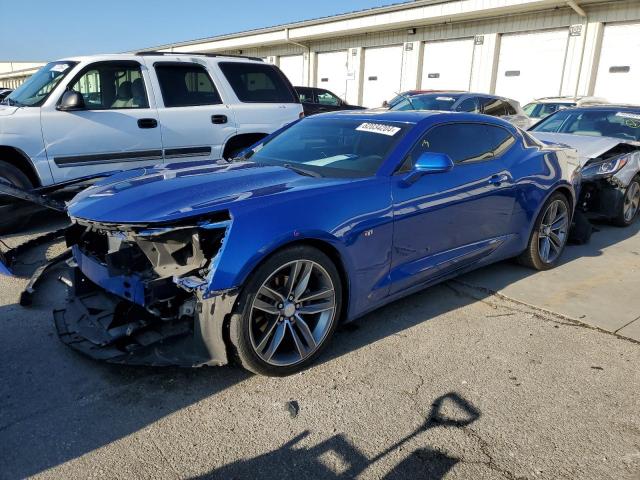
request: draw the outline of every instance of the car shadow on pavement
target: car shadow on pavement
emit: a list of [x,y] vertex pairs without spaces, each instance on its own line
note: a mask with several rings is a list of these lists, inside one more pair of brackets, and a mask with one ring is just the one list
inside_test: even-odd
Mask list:
[[[87,359],[62,344],[57,338],[50,311],[62,305],[65,296],[64,287],[55,279],[60,272],[53,270],[42,284],[32,308],[24,309],[15,304],[0,306],[0,450],[0,478],[24,478],[73,460],[137,432],[175,413],[247,380],[251,376],[237,367],[189,369],[115,366]],[[341,329],[318,363],[325,363],[447,313],[476,302],[476,298],[456,293],[444,284],[410,296],[384,307]],[[343,451],[354,471],[362,470],[372,463],[342,436],[338,435],[319,446],[308,448],[295,448],[301,439],[297,437],[270,453],[248,461],[257,465],[278,462],[295,453],[314,465],[321,450]],[[431,478],[441,478],[457,461],[425,446],[403,461],[389,478],[417,478],[403,473],[415,468],[425,468],[425,459],[432,468]],[[568,248],[565,263],[581,256],[598,256],[608,246],[638,233],[638,225],[627,229],[608,230],[607,236],[597,233],[589,245]],[[249,463],[231,463],[211,473],[210,477],[223,477],[248,468]],[[472,416],[480,413],[457,396],[457,402],[467,407]],[[20,285],[9,282],[10,294],[18,295]],[[425,424],[433,428],[433,412]],[[536,273],[522,268],[524,276]],[[329,479],[336,476],[329,471]]]
[[[193,480],[234,479],[254,478],[258,471],[264,479],[294,479],[307,478],[322,479],[355,478],[363,473],[372,465],[400,448],[423,433],[436,428],[465,428],[480,418],[481,412],[457,393],[451,392],[436,399],[424,423],[406,436],[370,458],[355,445],[344,434],[337,434],[315,445],[308,447],[300,444],[312,433],[307,430],[269,452],[249,459],[236,461],[199,477],[193,477]],[[383,477],[386,479],[426,479],[437,480],[442,479],[460,460],[428,445],[414,450],[402,461]],[[443,406],[447,403],[456,410],[454,415],[443,412]],[[325,459],[333,457],[334,461],[330,463]]]

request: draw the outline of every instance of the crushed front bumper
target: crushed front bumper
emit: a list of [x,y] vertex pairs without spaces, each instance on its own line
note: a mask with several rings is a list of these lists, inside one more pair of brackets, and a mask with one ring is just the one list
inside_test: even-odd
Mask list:
[[54,320],[58,334],[63,343],[92,358],[113,363],[138,365],[194,367],[208,365],[224,365],[228,363],[228,355],[223,333],[234,306],[237,296],[237,291],[224,291],[206,299],[198,297],[192,315],[185,315],[178,319],[163,320],[131,302],[107,292],[90,281],[78,268],[73,268],[70,293],[66,308],[54,311]]

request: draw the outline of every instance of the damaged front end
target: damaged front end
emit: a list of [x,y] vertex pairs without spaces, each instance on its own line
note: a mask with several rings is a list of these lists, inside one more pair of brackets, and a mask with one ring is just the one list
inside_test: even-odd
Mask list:
[[582,184],[578,207],[591,218],[603,218],[608,219],[615,218],[621,211],[627,187],[640,170],[640,144],[628,142],[620,142],[614,147],[587,161],[582,169]]
[[70,295],[66,308],[54,312],[56,327],[63,342],[91,357],[116,363],[193,366],[227,364],[227,355],[223,334],[225,318],[231,314],[237,294],[234,290],[219,292],[211,291],[210,287],[232,222],[228,212],[220,212],[204,218],[166,225],[102,224],[75,218],[66,233],[66,240],[73,253]]

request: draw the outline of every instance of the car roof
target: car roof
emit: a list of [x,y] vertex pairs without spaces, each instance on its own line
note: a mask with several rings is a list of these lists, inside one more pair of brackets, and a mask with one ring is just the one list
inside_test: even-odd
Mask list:
[[227,61],[232,61],[258,63],[265,63],[261,58],[237,55],[230,55],[201,53],[179,52],[171,52],[145,51],[143,52],[107,54],[100,54],[62,58],[56,61],[64,61],[83,62],[96,61],[119,60],[133,60],[142,57],[159,58],[157,59],[185,58],[202,57],[222,60]]
[[628,111],[636,113],[640,112],[640,105],[618,104],[601,104],[599,105],[587,105],[576,107],[569,109],[572,111],[608,111],[612,110],[617,111]]
[[433,124],[441,122],[456,121],[472,121],[486,123],[491,123],[503,126],[513,127],[510,123],[497,117],[485,115],[463,112],[433,111],[428,111],[424,110],[420,111],[412,110],[403,111],[375,110],[357,110],[355,111],[341,111],[324,113],[308,117],[310,119],[342,119],[347,118],[365,122],[391,122],[417,125],[423,123],[429,123]]

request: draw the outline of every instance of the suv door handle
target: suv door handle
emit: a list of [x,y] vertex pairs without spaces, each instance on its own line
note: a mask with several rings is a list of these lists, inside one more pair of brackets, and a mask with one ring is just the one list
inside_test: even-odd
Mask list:
[[212,115],[211,118],[212,123],[215,124],[226,124],[228,120],[227,116],[225,115]]
[[138,127],[142,129],[146,129],[155,128],[159,125],[156,119],[150,118],[142,118],[137,121]]
[[509,176],[506,174],[497,174],[499,175],[494,175],[489,179],[488,183],[494,185],[499,186],[503,183],[505,183],[509,181]]

